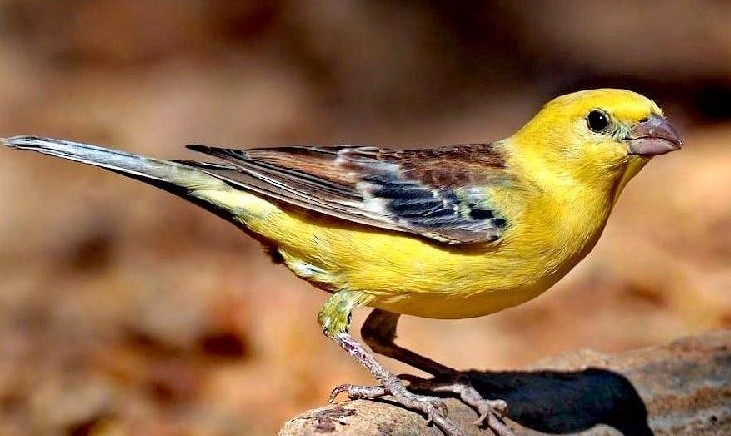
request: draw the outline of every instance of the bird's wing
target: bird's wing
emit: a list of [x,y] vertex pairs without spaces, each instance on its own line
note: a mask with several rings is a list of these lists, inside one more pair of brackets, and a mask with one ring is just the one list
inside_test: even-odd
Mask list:
[[196,167],[233,185],[241,187],[282,203],[296,206],[348,221],[417,235],[445,243],[456,244],[486,243],[497,240],[507,225],[506,219],[490,205],[486,187],[505,180],[504,161],[491,144],[471,144],[420,150],[385,150],[374,147],[350,146],[314,147],[300,146],[238,150],[189,144],[188,148],[222,159],[226,164],[218,164],[184,161],[180,162]]

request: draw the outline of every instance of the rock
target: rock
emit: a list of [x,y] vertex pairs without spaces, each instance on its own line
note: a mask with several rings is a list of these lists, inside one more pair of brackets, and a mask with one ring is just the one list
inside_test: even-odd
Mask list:
[[[506,399],[509,407],[507,423],[519,435],[555,434],[610,435],[673,435],[681,433],[699,435],[731,434],[731,330],[721,330],[679,340],[667,345],[613,354],[607,354],[583,350],[544,360],[519,371],[490,372],[473,370],[465,372],[477,390],[486,397]],[[308,435],[321,433],[343,435],[441,435],[440,431],[427,423],[422,416],[385,402],[357,400],[330,405],[306,412],[285,423],[279,432],[280,436]],[[470,435],[491,434],[489,430],[479,428],[472,424],[478,415],[456,399],[448,399],[449,417]]]

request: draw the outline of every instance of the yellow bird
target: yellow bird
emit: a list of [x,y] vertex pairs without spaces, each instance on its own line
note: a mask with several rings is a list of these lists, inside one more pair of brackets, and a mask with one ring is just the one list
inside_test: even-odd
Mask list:
[[[450,369],[393,344],[399,314],[433,318],[465,318],[482,316],[524,303],[550,288],[593,249],[624,186],[652,157],[681,148],[682,140],[653,100],[627,90],[601,89],[582,91],[558,97],[544,106],[534,118],[509,138],[493,142],[414,150],[383,149],[370,146],[297,146],[240,150],[191,145],[187,147],[217,158],[221,162],[166,161],[68,141],[30,136],[17,136],[2,140],[7,147],[31,150],[96,166],[149,183],[182,197],[229,220],[259,240],[296,275],[331,294],[318,315],[324,333],[373,374],[379,386],[340,385],[333,393],[346,392],[350,398],[373,398],[389,395],[405,407],[422,412],[448,435],[461,431],[446,418],[446,411],[440,398],[415,394],[374,358],[372,353],[348,334],[351,312],[362,305],[374,308],[361,329],[365,341],[375,352],[399,359],[435,375],[448,373]],[[458,380],[439,389],[457,393],[481,414],[480,420],[501,435],[510,433],[500,418],[506,409],[505,402],[484,400],[465,382]]]

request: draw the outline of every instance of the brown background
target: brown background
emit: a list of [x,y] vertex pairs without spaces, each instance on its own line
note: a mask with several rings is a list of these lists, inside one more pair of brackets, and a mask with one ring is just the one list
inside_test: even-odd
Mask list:
[[[90,0],[0,0],[0,135],[32,133],[98,143],[162,157],[193,158],[181,145],[191,142],[241,146],[305,143],[351,143],[414,146],[488,140],[505,137],[525,122],[545,100],[568,90],[612,86],[631,88],[655,98],[686,137],[686,149],[657,159],[629,186],[594,253],[549,293],[524,306],[482,319],[455,321],[403,319],[401,343],[457,368],[512,368],[564,350],[589,347],[608,352],[659,343],[704,329],[731,326],[731,31],[731,4],[717,1],[671,1],[652,7],[621,0],[594,3],[562,1],[528,4],[461,2],[459,7],[436,1],[382,2],[348,0],[243,2]],[[271,434],[285,418],[324,402],[331,387],[340,382],[371,383],[367,374],[320,334],[314,317],[325,296],[269,261],[257,244],[226,223],[168,194],[100,170],[32,154],[0,151],[0,434],[113,431],[141,434]]]

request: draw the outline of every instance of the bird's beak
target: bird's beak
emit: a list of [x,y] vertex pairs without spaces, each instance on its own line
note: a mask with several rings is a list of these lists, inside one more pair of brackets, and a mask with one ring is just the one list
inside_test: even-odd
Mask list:
[[625,139],[629,146],[629,154],[651,157],[651,156],[664,154],[682,148],[683,142],[678,133],[666,118],[657,115],[653,115],[646,119],[636,124],[632,127]]

